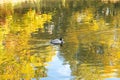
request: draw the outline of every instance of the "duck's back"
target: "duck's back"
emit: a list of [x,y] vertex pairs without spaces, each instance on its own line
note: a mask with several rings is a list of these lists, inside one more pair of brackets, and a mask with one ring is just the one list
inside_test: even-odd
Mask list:
[[58,39],[55,39],[50,41],[52,42],[50,43],[55,44],[61,44],[62,42],[62,41]]

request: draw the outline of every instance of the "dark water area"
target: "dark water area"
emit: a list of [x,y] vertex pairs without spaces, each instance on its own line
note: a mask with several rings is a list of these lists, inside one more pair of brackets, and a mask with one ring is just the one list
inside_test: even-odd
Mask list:
[[[116,0],[117,1],[89,0],[49,0],[38,0],[36,1],[27,1],[12,5],[12,3],[7,3],[1,4],[0,9],[0,67],[0,80],[120,80],[120,42],[120,19],[119,21],[120,15],[120,2]],[[61,45],[56,45],[49,43],[53,39],[59,38],[62,37],[65,42]]]

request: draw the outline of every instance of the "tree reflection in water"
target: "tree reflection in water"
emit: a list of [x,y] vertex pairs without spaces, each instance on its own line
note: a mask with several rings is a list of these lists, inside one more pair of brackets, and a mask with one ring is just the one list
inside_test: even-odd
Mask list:
[[[12,80],[27,79],[25,80],[35,79],[39,79],[43,78],[46,80],[53,77],[58,78],[58,77],[62,80],[68,76],[67,79],[69,78],[77,80],[102,80],[106,79],[110,80],[113,77],[119,78],[120,68],[119,63],[120,57],[119,34],[120,16],[119,12],[120,2],[117,0],[95,0],[97,1],[91,0],[88,1],[84,0],[56,0],[58,1],[52,0],[37,0],[37,2],[28,1],[13,5],[10,3],[5,3],[0,6],[0,45],[0,74],[1,80],[9,79]],[[66,42],[63,46],[59,48],[61,50],[57,52],[53,51],[53,46],[49,44],[49,40],[53,38],[57,38],[62,36]],[[55,73],[62,76],[53,76]],[[62,72],[66,72],[61,74],[60,74],[62,70]],[[47,67],[47,62],[49,64]],[[60,67],[60,71],[58,70]],[[67,71],[63,71],[63,69]]]

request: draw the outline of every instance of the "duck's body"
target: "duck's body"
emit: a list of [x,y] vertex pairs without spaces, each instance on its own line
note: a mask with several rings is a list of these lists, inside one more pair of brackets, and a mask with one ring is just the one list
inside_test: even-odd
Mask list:
[[50,41],[51,44],[58,45],[62,45],[64,42],[62,38],[58,39],[54,39]]

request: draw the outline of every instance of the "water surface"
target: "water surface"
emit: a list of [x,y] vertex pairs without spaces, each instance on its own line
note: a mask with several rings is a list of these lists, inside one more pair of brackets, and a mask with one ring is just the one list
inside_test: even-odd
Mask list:
[[[0,80],[119,80],[120,76],[120,37],[120,19],[119,21],[120,15],[119,16],[120,11],[119,9],[120,5],[120,1],[115,1],[109,0],[111,1],[95,0],[97,1],[89,0],[90,1],[82,0],[56,0],[58,1],[52,0],[37,0],[36,2],[28,1],[17,4],[12,5],[11,3],[5,3],[0,6],[0,64]],[[53,45],[49,43],[51,39],[59,38],[62,37],[65,42],[62,46],[58,45]]]

